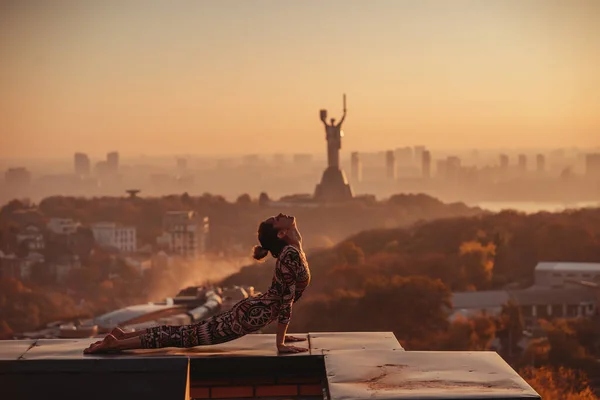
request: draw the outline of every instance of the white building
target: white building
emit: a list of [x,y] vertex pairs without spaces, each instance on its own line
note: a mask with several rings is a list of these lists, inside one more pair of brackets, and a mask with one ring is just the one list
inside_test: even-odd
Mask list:
[[591,317],[596,315],[597,296],[594,291],[579,287],[579,288],[532,288],[521,290],[515,290],[510,292],[511,299],[519,306],[526,327],[530,328],[536,325],[539,319],[568,318]]
[[596,282],[600,281],[600,263],[572,262],[539,262],[535,268],[535,288],[576,288],[581,287],[576,283],[572,281],[585,281]]
[[460,316],[470,318],[482,314],[493,316],[497,316],[501,313],[503,305],[509,302],[511,298],[508,292],[504,290],[497,290],[493,291],[452,292],[452,299],[453,308],[449,318],[451,322]]
[[132,227],[120,226],[113,222],[103,222],[92,224],[91,229],[95,240],[99,245],[107,247],[112,247],[124,252],[135,252],[137,248],[136,228]]
[[166,242],[170,252],[187,258],[195,258],[206,251],[209,228],[209,222],[208,217],[202,217],[193,211],[173,211],[166,214],[163,219],[164,234],[158,238],[158,242]]
[[71,271],[71,270],[81,268],[81,263],[78,256],[75,255],[71,256],[64,256],[60,257],[58,261],[54,265],[56,277],[57,282],[61,283],[65,282],[67,278]]
[[47,224],[47,228],[54,233],[59,234],[74,234],[77,230],[80,225],[80,223],[73,220],[69,218],[50,218]]
[[34,267],[38,267],[45,268],[46,266],[44,265],[45,259],[43,255],[39,253],[35,252],[30,252],[26,257],[21,259],[19,264],[20,270],[20,279],[27,280],[31,278],[32,272]]
[[27,242],[29,250],[35,252],[43,250],[45,246],[45,243],[43,234],[39,228],[33,225],[28,225],[25,229],[17,234],[16,238],[18,244],[25,241]]

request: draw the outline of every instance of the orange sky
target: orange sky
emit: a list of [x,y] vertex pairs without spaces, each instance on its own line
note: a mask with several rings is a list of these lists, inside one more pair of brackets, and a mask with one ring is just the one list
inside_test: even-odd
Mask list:
[[348,94],[348,113],[343,150],[375,150],[423,143],[433,148],[452,147],[600,146],[600,0],[549,0],[409,0],[304,0],[300,2],[274,0],[122,1],[0,1],[0,157],[70,156],[75,150],[100,155],[114,149],[126,154],[311,152],[324,150],[324,131],[318,116],[322,107],[339,119],[342,93]]

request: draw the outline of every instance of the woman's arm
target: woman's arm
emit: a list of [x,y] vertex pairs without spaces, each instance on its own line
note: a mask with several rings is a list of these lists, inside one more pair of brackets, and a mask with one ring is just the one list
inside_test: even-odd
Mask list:
[[276,344],[279,350],[280,347],[285,345],[285,338],[289,324],[286,324],[278,323],[276,338]]
[[293,352],[305,351],[309,350],[285,345],[285,336],[291,319],[293,302],[296,296],[296,272],[301,262],[300,255],[296,249],[289,249],[280,257],[278,269],[276,272],[278,278],[283,286],[282,301],[278,318],[278,325],[276,339],[276,346],[280,352]]
[[280,308],[278,319],[279,323],[284,325],[288,325],[291,319],[293,303],[296,295],[296,283],[298,266],[301,261],[299,253],[294,248],[290,248],[281,255],[276,273],[282,287],[282,302]]

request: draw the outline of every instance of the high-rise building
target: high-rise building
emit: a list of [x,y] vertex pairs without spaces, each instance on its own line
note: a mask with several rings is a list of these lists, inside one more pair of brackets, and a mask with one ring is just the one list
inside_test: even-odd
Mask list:
[[25,186],[31,184],[31,175],[30,171],[23,167],[18,167],[16,168],[9,168],[5,173],[5,181],[7,185],[14,186]]
[[504,169],[508,168],[509,164],[509,159],[508,155],[504,154],[500,154],[499,159],[501,168]]
[[586,176],[593,178],[600,178],[600,153],[591,153],[586,155],[585,162],[585,171]]
[[412,164],[413,162],[413,149],[410,147],[401,147],[403,148],[397,148],[395,151],[397,165],[403,165]]
[[441,160],[436,160],[436,176],[440,178],[445,178],[446,176],[447,163],[446,159],[439,159]]
[[386,156],[385,160],[386,164],[386,178],[388,179],[392,179],[392,180],[396,179],[396,174],[397,170],[396,165],[396,160],[395,156],[394,151],[390,150],[386,152]]
[[417,160],[417,161],[422,159],[422,154],[426,149],[426,147],[422,145],[417,145],[419,146],[414,146],[414,159]]
[[95,173],[100,176],[104,177],[110,174],[110,170],[107,161],[103,160],[101,160],[95,163]]
[[90,174],[91,166],[90,160],[87,154],[81,153],[74,153],[74,171],[76,175],[82,176],[86,176]]
[[282,165],[286,163],[286,155],[281,153],[277,153],[273,155],[273,162],[277,165]]
[[519,154],[518,159],[518,167],[521,172],[526,172],[527,168],[527,156],[524,154]]
[[242,161],[243,165],[248,166],[256,166],[262,163],[262,161],[260,155],[256,154],[248,154],[243,156]]
[[545,167],[546,161],[545,156],[542,154],[537,154],[536,159],[536,170],[538,173],[542,173],[545,171]]
[[431,156],[430,151],[426,150],[422,152],[422,160],[421,164],[422,176],[425,179],[429,179],[431,176]]
[[111,152],[107,154],[106,160],[106,164],[107,168],[110,173],[117,173],[119,169],[119,153],[115,151],[116,152]]
[[183,172],[183,171],[187,170],[188,164],[188,160],[185,158],[177,158],[176,163],[177,168],[178,172]]
[[360,156],[358,152],[352,152],[351,155],[351,177],[354,181],[358,182],[362,181],[362,164],[360,158]]
[[297,165],[305,165],[313,162],[313,158],[314,158],[312,154],[304,154],[298,153],[300,154],[294,154],[293,157],[293,163]]
[[446,160],[445,166],[445,170],[446,178],[449,179],[456,179],[458,178],[461,167],[461,160],[459,157],[455,156],[448,156]]

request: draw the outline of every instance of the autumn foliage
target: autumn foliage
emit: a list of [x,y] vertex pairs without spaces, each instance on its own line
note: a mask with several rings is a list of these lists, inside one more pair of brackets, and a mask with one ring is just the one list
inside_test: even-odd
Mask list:
[[[594,320],[567,320],[541,321],[542,334],[530,339],[525,349],[519,347],[524,328],[518,305],[506,303],[500,316],[481,315],[473,318],[448,319],[452,292],[527,287],[532,284],[535,265],[541,261],[600,261],[600,209],[585,209],[527,215],[512,210],[494,214],[468,209],[461,205],[444,206],[430,197],[398,195],[381,204],[358,203],[332,208],[298,208],[284,211],[296,214],[305,240],[313,281],[301,300],[294,305],[291,331],[392,331],[408,350],[496,350],[528,380],[547,399],[593,399],[588,382],[600,373],[595,361],[600,357],[600,328]],[[81,199],[56,197],[44,200],[39,207],[44,215],[70,217],[86,223],[108,219],[138,227],[141,243],[151,244],[160,231],[160,217],[168,210],[194,209],[211,217],[211,250],[217,253],[248,252],[256,239],[256,222],[279,211],[271,208],[265,195],[260,202],[241,195],[237,203],[229,203],[217,196],[200,196],[171,196],[161,199]],[[156,271],[140,276],[106,254],[98,251],[87,267],[69,277],[65,287],[52,289],[61,295],[38,294],[41,283],[23,285],[19,282],[4,282],[0,290],[0,308],[11,312],[11,320],[0,321],[0,335],[48,322],[48,317],[61,318],[60,309],[72,315],[84,314],[147,298],[149,291],[165,281],[177,284],[177,275]],[[222,285],[251,285],[265,291],[272,278],[274,259],[261,264],[251,264],[222,281]],[[10,244],[9,222],[2,225],[4,208],[0,215],[0,228],[5,227],[0,245]],[[118,279],[106,280],[106,267],[119,275]],[[19,321],[20,314],[33,316],[27,321]],[[396,228],[382,229],[391,222]],[[348,237],[332,245],[338,238]]]
[[[408,228],[370,230],[354,235],[330,249],[308,253],[313,280],[303,299],[294,305],[293,331],[344,330],[378,330],[393,331],[405,347],[412,350],[489,350],[495,338],[501,355],[516,367],[528,365],[534,369],[525,369],[534,386],[548,381],[559,398],[594,398],[584,382],[579,386],[564,386],[582,371],[598,377],[594,359],[600,356],[600,337],[596,322],[588,320],[555,321],[543,323],[545,340],[534,338],[524,352],[518,344],[523,337],[524,328],[518,305],[509,303],[505,305],[500,317],[481,315],[472,319],[458,318],[449,324],[447,317],[453,291],[502,289],[509,285],[523,288],[532,285],[535,265],[540,261],[600,261],[600,209],[587,209],[556,213],[542,213],[527,215],[511,211],[474,217],[450,218],[418,223]],[[253,265],[226,279],[225,284],[246,282],[259,287],[269,281],[272,265]],[[565,379],[559,380],[562,372],[567,374]]]

